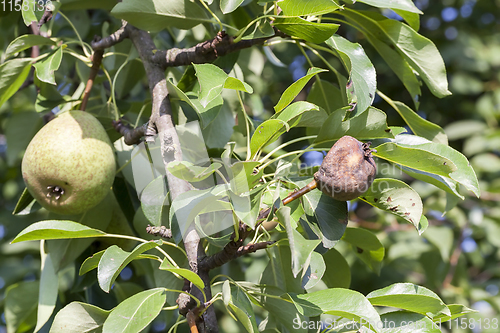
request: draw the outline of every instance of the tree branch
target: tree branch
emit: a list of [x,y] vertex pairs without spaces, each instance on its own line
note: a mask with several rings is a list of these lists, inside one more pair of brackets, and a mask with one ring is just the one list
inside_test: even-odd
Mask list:
[[276,30],[276,34],[273,36],[240,41],[236,43],[233,43],[233,38],[224,32],[220,32],[211,40],[202,42],[192,47],[180,49],[178,48],[174,48],[167,50],[157,50],[151,57],[151,61],[159,65],[163,68],[189,65],[192,63],[205,63],[210,62],[229,53],[233,52],[256,45],[260,45],[271,38],[278,36],[283,37],[285,35]]
[[[147,75],[152,102],[152,113],[148,123],[136,129],[131,129],[119,121],[113,122],[115,129],[124,135],[126,144],[138,143],[141,137],[145,136],[146,141],[153,142],[158,133],[171,199],[173,200],[179,195],[191,189],[189,183],[173,176],[166,167],[169,162],[182,160],[182,155],[179,139],[176,133],[166,84],[165,69],[169,67],[209,62],[229,53],[263,43],[274,36],[249,40],[244,40],[233,44],[233,38],[223,32],[217,34],[214,39],[200,43],[190,48],[182,49],[175,48],[165,51],[157,50],[149,33],[138,29],[123,21],[122,27],[110,36],[93,42],[92,46],[95,51],[102,50],[118,43],[127,37],[131,39],[143,63]],[[190,226],[184,236],[184,244],[191,270],[199,275],[205,285],[205,296],[211,300],[211,289],[209,275],[210,269],[217,267],[228,261],[243,255],[269,246],[273,242],[266,242],[242,246],[243,242],[251,231],[245,224],[240,223],[240,230],[238,239],[227,244],[223,252],[207,258],[194,225]],[[214,308],[210,306],[206,309],[197,325],[200,332],[219,332]],[[181,293],[178,298],[179,312],[184,315],[188,315],[193,306],[193,302],[188,295]],[[203,299],[201,291],[191,284],[190,288],[191,294],[198,298]],[[280,32],[276,30],[276,36],[283,36]]]
[[119,43],[128,37],[128,33],[129,33],[126,27],[128,23],[127,22],[122,20],[122,27],[112,34],[104,38],[97,40],[95,38],[91,45],[94,50],[103,50],[112,46]]
[[148,224],[148,227],[146,227],[146,232],[155,236],[159,236],[163,238],[169,239],[172,238],[172,233],[170,229],[168,229],[164,226],[152,226]]
[[141,142],[141,138],[145,136],[145,133],[149,123],[144,124],[141,126],[136,128],[132,128],[125,124],[120,120],[114,121],[113,119],[112,124],[116,131],[120,133],[124,138],[125,144],[130,145],[137,144]]
[[264,249],[273,244],[274,244],[274,241],[269,241],[250,244],[243,246],[237,246],[241,242],[236,242],[232,241],[225,246],[223,250],[211,256],[205,258],[201,261],[199,265],[199,269],[204,270],[211,270],[224,264],[232,260],[247,254],[255,252],[260,249]]
[[[166,82],[166,77],[163,68],[150,60],[156,48],[150,34],[128,24],[125,28],[143,63],[149,83],[149,87],[152,98],[152,113],[145,133],[147,141],[154,141],[154,136],[158,133],[170,194],[172,200],[191,189],[189,183],[172,175],[167,168],[168,163],[175,160],[182,161],[182,153],[179,140],[175,130]],[[212,297],[208,271],[198,271],[198,258],[205,256],[203,248],[200,244],[200,238],[193,225],[184,237],[184,244],[191,270],[199,275],[205,285],[204,292],[208,299]],[[203,322],[198,323],[199,332],[218,332],[218,325],[213,307],[209,307],[203,315]],[[178,296],[179,312],[188,312],[190,303],[188,297]],[[203,299],[203,294],[192,284],[190,293],[199,299]]]
[[[92,56],[92,65],[85,89],[82,99],[82,102],[80,106],[80,110],[85,111],[94,81],[97,76],[102,61],[104,50],[95,50]],[[97,40],[100,38],[96,35],[95,40]]]

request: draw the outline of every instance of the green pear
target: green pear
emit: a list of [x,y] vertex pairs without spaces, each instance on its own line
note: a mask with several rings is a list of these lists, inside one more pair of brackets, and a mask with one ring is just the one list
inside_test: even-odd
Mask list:
[[80,214],[95,206],[104,199],[110,190],[114,179],[116,169],[113,148],[106,132],[98,120],[89,113],[81,111],[68,111],[55,118],[47,124],[37,133],[28,146],[22,161],[22,174],[29,192],[45,209],[60,214]]

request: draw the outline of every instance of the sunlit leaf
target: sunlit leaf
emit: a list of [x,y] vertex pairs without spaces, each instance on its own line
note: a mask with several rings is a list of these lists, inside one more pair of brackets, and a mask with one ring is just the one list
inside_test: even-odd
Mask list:
[[104,292],[109,292],[113,283],[120,273],[131,261],[135,259],[144,252],[161,245],[163,241],[151,241],[147,243],[142,243],[135,248],[132,252],[127,252],[114,245],[105,250],[99,261],[97,276],[99,285]]
[[166,294],[164,288],[157,288],[144,291],[126,299],[115,307],[108,316],[104,323],[102,333],[113,333],[117,332],[128,333],[136,333],[141,331],[156,318],[164,306],[166,298]]
[[405,183],[399,180],[388,178],[377,178],[373,183],[369,190],[360,196],[360,199],[374,206],[403,218],[414,225],[421,234],[427,226],[420,225],[422,215],[423,205],[420,197],[417,192]]
[[433,317],[433,316],[442,314],[450,316],[451,312],[443,302],[435,293],[428,289],[411,283],[396,283],[385,288],[373,291],[366,296],[369,301],[374,305],[383,306],[388,306],[407,310],[429,316]]
[[210,22],[205,12],[195,1],[185,0],[171,0],[167,1],[157,0],[144,0],[140,1],[130,0],[125,0],[115,5],[110,13],[117,18],[123,19],[140,29],[151,31],[159,31],[168,27],[175,27],[181,29],[189,29],[201,23],[206,23]]
[[34,223],[27,227],[16,236],[12,242],[14,243],[31,240],[52,239],[83,238],[103,236],[107,234],[99,230],[90,228],[78,223],[71,221],[48,220]]
[[281,111],[288,105],[289,105],[305,86],[310,79],[315,75],[322,72],[326,72],[327,70],[319,68],[313,67],[308,70],[306,75],[296,81],[285,90],[282,95],[280,99],[274,108],[277,113]]

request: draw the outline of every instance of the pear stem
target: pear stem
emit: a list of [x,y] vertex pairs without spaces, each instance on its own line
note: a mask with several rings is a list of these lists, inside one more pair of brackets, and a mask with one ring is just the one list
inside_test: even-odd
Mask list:
[[[283,199],[283,205],[286,205],[295,200],[299,198],[312,190],[317,188],[317,183],[315,179],[314,178],[311,182],[302,188],[298,190],[296,190],[290,193],[287,197]],[[259,213],[257,220],[262,220],[266,218],[270,214],[271,208],[267,208]]]

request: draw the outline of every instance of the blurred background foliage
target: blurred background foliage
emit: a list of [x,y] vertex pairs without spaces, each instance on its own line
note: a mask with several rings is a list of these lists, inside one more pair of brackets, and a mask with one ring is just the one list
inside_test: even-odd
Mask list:
[[[500,0],[416,0],[415,4],[424,12],[419,32],[436,44],[445,61],[452,96],[437,100],[423,84],[418,114],[445,129],[451,146],[465,154],[475,169],[481,184],[481,198],[477,199],[471,193],[465,194],[465,200],[458,202],[432,185],[414,180],[398,171],[380,164],[378,176],[400,177],[418,191],[424,202],[424,211],[431,225],[421,237],[411,225],[398,222],[397,218],[358,201],[350,203],[350,227],[362,227],[374,231],[387,249],[380,275],[375,274],[358,257],[347,242],[341,242],[335,247],[346,258],[350,268],[350,276],[340,276],[338,282],[364,294],[392,283],[408,281],[425,286],[437,292],[446,304],[459,303],[480,311],[469,318],[500,318],[500,130],[498,124],[500,117]],[[61,96],[78,88],[88,75],[88,68],[70,56],[65,58],[60,70],[56,72],[57,90],[36,92],[33,86],[17,94],[0,108],[0,333],[5,333],[4,297],[6,288],[14,282],[39,280],[40,261],[38,243],[8,244],[13,237],[30,223],[41,219],[38,213],[25,216],[11,215],[24,186],[20,172],[20,162],[23,151],[34,134],[43,124],[42,115],[36,111],[61,102]],[[286,87],[306,73],[308,66],[305,58],[294,45],[281,44],[273,49],[276,59],[274,64],[262,53],[253,49],[242,51],[239,56],[251,59],[243,70],[246,81],[254,87],[254,94],[246,96],[245,103],[256,124],[272,115],[272,107]],[[413,107],[413,101],[398,79],[360,33],[343,25],[338,33],[362,44],[377,70],[378,89],[389,97]],[[123,79],[117,87],[118,107],[135,120],[148,96],[138,87],[145,76],[139,61],[133,61],[122,71]],[[94,35],[105,35],[112,31],[119,22],[109,19],[103,11],[67,10],[66,14],[84,40],[90,41]],[[258,281],[268,259],[265,253],[257,253],[225,265],[219,271],[237,280]],[[164,48],[190,46],[211,37],[202,25],[190,31],[171,30],[156,34],[156,43]],[[4,50],[13,38],[29,31],[20,23],[18,12],[0,18],[0,49]],[[122,271],[117,285],[140,284],[147,278],[139,263]],[[404,122],[392,108],[377,96],[373,105],[386,112],[390,126],[404,126]],[[53,29],[58,35],[74,37],[73,31],[67,21],[58,16],[54,19]],[[303,155],[303,163],[317,165],[322,161],[322,153],[312,152]],[[241,331],[236,323],[227,315],[221,322],[221,328],[228,332]],[[103,61],[112,75],[121,64],[114,56]],[[169,319],[159,317],[151,327],[150,332],[161,332]],[[89,109],[103,116],[110,114],[99,103],[90,101]],[[282,137],[282,142],[303,135],[304,129],[294,129]],[[115,47],[116,52],[130,48],[129,40]],[[173,69],[169,75],[180,79],[183,69]],[[305,148],[298,143],[288,146],[287,151]],[[388,10],[383,13],[390,18],[398,18],[397,13]],[[124,298],[115,287],[114,294],[118,302]],[[484,327],[472,332],[498,332]],[[275,65],[279,61],[286,65],[286,70]],[[469,332],[453,326],[453,332]],[[331,60],[340,71],[338,60]],[[234,134],[232,140],[243,139]],[[145,112],[142,121],[148,119]]]

